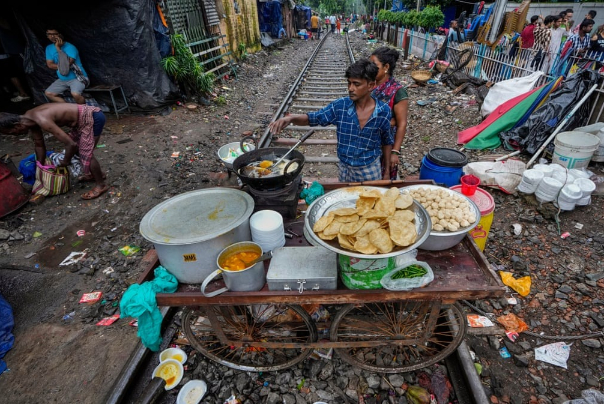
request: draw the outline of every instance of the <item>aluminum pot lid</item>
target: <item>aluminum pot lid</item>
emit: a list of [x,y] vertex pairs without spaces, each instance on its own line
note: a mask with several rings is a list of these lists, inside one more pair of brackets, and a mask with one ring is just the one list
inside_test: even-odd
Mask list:
[[225,188],[211,188],[187,192],[169,199],[152,208],[142,219],[139,230],[142,236],[153,243],[168,245],[178,245],[198,243],[216,238],[236,228],[248,220],[254,209],[254,202],[251,196],[242,191]]
[[437,165],[444,167],[461,167],[465,166],[468,162],[467,156],[463,153],[454,149],[446,148],[433,148],[428,152],[427,156],[428,160]]

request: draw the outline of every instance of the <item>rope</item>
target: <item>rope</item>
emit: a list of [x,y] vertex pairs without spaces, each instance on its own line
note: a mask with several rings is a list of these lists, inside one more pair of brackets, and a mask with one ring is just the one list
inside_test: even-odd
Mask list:
[[[525,331],[521,333],[535,337],[548,340],[577,340],[602,337],[604,336],[604,330],[596,333],[580,335],[572,336],[556,336],[544,335],[529,331]],[[494,321],[500,324],[496,317],[494,313],[487,313],[483,311],[469,302],[465,300],[461,301],[469,307],[480,314],[487,317],[492,321]]]

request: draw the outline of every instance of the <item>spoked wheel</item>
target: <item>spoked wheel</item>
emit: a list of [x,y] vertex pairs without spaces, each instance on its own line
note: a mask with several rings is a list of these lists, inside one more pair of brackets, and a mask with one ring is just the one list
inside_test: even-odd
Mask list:
[[423,302],[403,301],[403,302],[348,305],[341,308],[335,316],[330,331],[330,341],[348,342],[375,341],[367,347],[354,346],[336,349],[341,358],[353,365],[373,372],[396,373],[414,371],[438,362],[452,353],[464,340],[466,325],[462,311],[458,304],[443,306],[438,302]]
[[[300,347],[303,343],[315,342],[317,338],[317,331],[314,323],[306,311],[299,306],[293,305],[243,305],[241,306],[205,306],[198,308],[186,308],[183,313],[182,325],[186,336],[193,347],[209,358],[216,362],[235,369],[247,371],[276,371],[290,367],[305,359],[314,349]],[[261,345],[271,345],[266,347]]]

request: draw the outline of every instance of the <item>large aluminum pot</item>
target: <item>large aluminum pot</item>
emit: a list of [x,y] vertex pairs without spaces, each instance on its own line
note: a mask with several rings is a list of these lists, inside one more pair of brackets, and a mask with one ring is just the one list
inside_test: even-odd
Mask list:
[[211,188],[183,193],[165,201],[151,209],[143,218],[140,225],[140,234],[154,244],[160,263],[182,283],[199,284],[216,269],[216,261],[219,253],[228,246],[241,241],[251,241],[249,220],[254,208],[254,201],[247,193],[237,190],[225,188]]

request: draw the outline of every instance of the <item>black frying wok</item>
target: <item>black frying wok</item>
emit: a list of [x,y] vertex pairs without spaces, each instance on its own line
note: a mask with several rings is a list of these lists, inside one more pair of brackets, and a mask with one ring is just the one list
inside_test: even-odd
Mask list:
[[[294,180],[300,173],[303,167],[305,160],[303,154],[296,150],[291,151],[287,158],[298,165],[296,169],[285,174],[258,178],[254,178],[243,175],[240,171],[241,168],[245,167],[251,163],[258,162],[265,160],[274,161],[278,159],[291,150],[288,148],[264,148],[262,149],[256,149],[245,153],[236,158],[233,162],[233,170],[242,182],[257,190],[265,190],[279,188],[284,186]],[[290,170],[288,166],[284,171]]]

